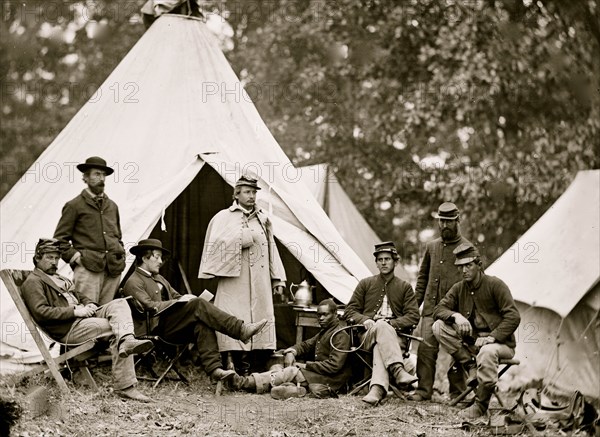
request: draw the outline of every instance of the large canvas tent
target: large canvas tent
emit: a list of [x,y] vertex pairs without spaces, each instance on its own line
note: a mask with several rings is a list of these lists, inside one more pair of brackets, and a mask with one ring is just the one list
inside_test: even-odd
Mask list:
[[600,399],[600,281],[600,170],[579,172],[572,184],[547,212],[506,252],[487,269],[487,273],[498,277],[507,283],[517,303],[522,319],[517,335],[516,355],[522,362],[514,371],[520,384],[533,380],[542,380],[549,391],[566,395],[575,389],[592,398]]
[[[373,251],[374,245],[382,241],[362,215],[341,185],[330,165],[326,164],[317,164],[300,168],[301,174],[301,179],[322,207],[344,239],[361,259],[374,275],[379,273],[374,262]],[[404,267],[398,266],[395,271],[397,276],[409,282],[410,278]]]
[[[323,289],[343,303],[347,302],[359,279],[370,275],[370,271],[342,238],[323,210],[305,186],[298,182],[298,173],[268,130],[221,51],[215,38],[200,20],[166,14],[154,23],[89,100],[0,203],[0,228],[2,244],[2,268],[31,269],[33,250],[39,237],[52,236],[64,203],[79,193],[84,187],[75,165],[93,155],[103,156],[116,171],[107,180],[107,194],[119,204],[124,242],[127,248],[151,234],[159,237],[178,255],[194,291],[204,286],[197,277],[205,229],[212,215],[231,203],[232,186],[241,173],[252,173],[259,177],[259,205],[271,214],[275,236],[283,256],[289,283],[310,276]],[[0,283],[1,356],[36,349],[4,286]],[[60,274],[71,275],[70,267],[62,264]],[[117,97],[114,87],[120,87],[121,92]]]

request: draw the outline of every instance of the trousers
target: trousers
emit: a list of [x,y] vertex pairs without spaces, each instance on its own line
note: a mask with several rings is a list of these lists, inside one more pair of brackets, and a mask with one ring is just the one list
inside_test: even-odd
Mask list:
[[[425,399],[431,399],[435,382],[436,366],[439,348],[439,344],[433,333],[432,327],[434,323],[433,317],[423,317],[421,320],[420,334],[424,341],[418,344],[417,367],[417,375],[419,379],[418,388],[416,393],[420,395]],[[449,388],[449,395],[454,396],[460,394],[466,387],[463,375],[457,375],[451,367],[448,372]]]
[[[480,385],[487,387],[495,387],[498,380],[497,373],[500,359],[509,359],[514,357],[515,353],[514,349],[502,343],[493,343],[482,346],[476,354],[477,372],[477,379]],[[437,320],[433,325],[433,332],[440,345],[451,355],[455,354],[459,349],[463,348],[462,338],[454,328],[441,320]]]
[[[403,340],[397,334],[395,329],[388,323],[384,320],[377,320],[373,326],[366,331],[363,337],[364,341],[362,349],[373,352],[373,371],[370,386],[376,384],[380,385],[387,391],[389,387],[389,375],[388,368],[395,363],[401,363],[404,365],[406,360],[404,359],[402,350]],[[410,368],[410,362],[406,363]],[[414,365],[411,367],[414,373]],[[406,367],[405,370],[409,371]]]
[[214,370],[222,367],[215,330],[236,339],[241,337],[243,321],[221,310],[214,305],[200,298],[195,298],[183,304],[177,303],[166,309],[159,317],[159,323],[153,332],[165,340],[177,344],[182,344],[195,341],[201,363],[208,374]]
[[85,296],[98,305],[103,305],[113,300],[120,282],[120,276],[112,277],[108,275],[106,271],[97,273],[89,271],[81,265],[77,265],[74,270],[73,281],[76,292],[83,296]]
[[70,330],[60,341],[66,343],[81,343],[102,336],[108,336],[112,360],[112,374],[115,390],[122,390],[137,383],[133,355],[126,358],[120,358],[118,351],[121,340],[125,335],[134,335],[133,324],[129,307],[124,299],[116,299],[98,308],[94,317],[76,319]]

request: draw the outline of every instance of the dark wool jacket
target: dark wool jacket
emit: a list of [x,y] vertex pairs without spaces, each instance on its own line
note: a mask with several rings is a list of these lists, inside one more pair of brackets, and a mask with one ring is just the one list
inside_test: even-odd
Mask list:
[[388,302],[395,317],[388,322],[396,329],[401,329],[412,326],[417,324],[419,320],[419,311],[415,295],[410,284],[395,276],[386,283],[381,275],[376,275],[361,280],[357,286],[344,312],[344,319],[347,320],[353,319],[355,324],[361,324],[365,321],[373,318],[383,303],[383,296],[387,295]]
[[498,343],[503,343],[512,348],[516,346],[514,333],[520,324],[520,315],[507,285],[497,277],[485,275],[482,271],[480,278],[476,284],[471,284],[466,281],[460,281],[451,288],[436,308],[433,316],[450,324],[454,323],[453,314],[458,312],[468,319],[472,317],[474,308],[485,321],[491,331],[490,335],[495,338]]
[[[328,385],[332,391],[338,391],[349,379],[351,375],[351,368],[347,365],[346,361],[348,353],[339,352],[332,348],[330,341],[332,336],[335,331],[345,326],[342,322],[338,321],[328,328],[322,330],[315,336],[291,347],[297,351],[297,357],[304,357],[309,361],[306,361],[306,369],[301,370],[309,384],[314,383],[318,383]],[[347,332],[343,331],[334,337],[333,342],[336,348],[347,352],[350,348],[350,338]]]
[[82,193],[64,205],[61,216],[53,237],[61,241],[62,259],[68,264],[76,252],[81,252],[81,264],[88,270],[94,272],[102,272],[106,269],[111,277],[117,276],[125,269],[125,251],[122,241],[119,212],[116,204],[105,195],[102,208],[100,209],[90,193],[85,188]]
[[438,238],[426,244],[426,250],[419,269],[415,291],[418,307],[423,304],[422,317],[431,317],[436,306],[454,284],[462,279],[462,275],[458,269],[454,264],[455,258],[453,251],[459,244],[470,242],[460,235],[453,240],[445,243],[442,238]]
[[[59,340],[67,334],[71,328],[76,318],[74,314],[74,308],[61,293],[60,289],[48,275],[39,269],[35,268],[21,286],[21,294],[33,318],[40,327],[54,339]],[[75,291],[70,280],[61,276],[62,279],[69,285],[69,289],[75,296],[81,304],[86,305],[92,301],[83,296],[79,296]]]
[[[126,296],[131,296],[135,299],[135,303],[141,305],[141,312],[149,310],[151,315],[149,331],[147,331],[145,315],[139,314],[134,314],[134,330],[137,336],[153,331],[159,323],[159,313],[173,305],[181,296],[170,284],[165,278],[158,274],[153,276],[137,267],[135,271],[128,279],[123,288],[123,294]],[[158,283],[162,284],[164,288],[161,294]],[[161,295],[164,293],[168,294],[165,296]]]

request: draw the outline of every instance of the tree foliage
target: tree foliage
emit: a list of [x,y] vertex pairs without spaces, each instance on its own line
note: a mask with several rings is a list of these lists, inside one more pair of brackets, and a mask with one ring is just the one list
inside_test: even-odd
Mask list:
[[[598,168],[600,147],[600,14],[596,0],[571,2],[556,0],[408,0],[396,2],[379,0],[276,0],[226,1],[202,3],[205,9],[219,11],[233,27],[233,50],[226,53],[270,129],[288,155],[298,165],[328,161],[336,167],[338,179],[382,239],[394,239],[408,256],[418,257],[424,229],[434,226],[430,214],[444,199],[456,202],[463,212],[463,234],[480,244],[491,261],[517,239],[561,194],[580,169]],[[0,49],[2,88],[2,172],[0,195],[4,195],[108,75],[144,31],[138,11],[143,1],[128,2],[113,0],[83,2],[4,2]]]

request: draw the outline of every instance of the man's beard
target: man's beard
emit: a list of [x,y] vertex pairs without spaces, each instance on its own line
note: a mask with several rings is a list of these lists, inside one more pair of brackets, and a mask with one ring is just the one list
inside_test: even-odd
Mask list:
[[446,229],[442,229],[441,234],[443,240],[450,240],[456,237],[458,232],[458,230],[456,230],[445,228]]
[[104,192],[104,184],[103,183],[93,186],[89,186],[90,191],[96,195],[101,194]]

